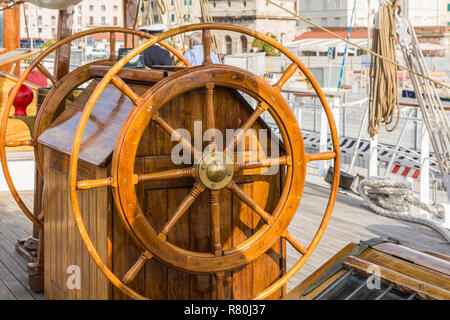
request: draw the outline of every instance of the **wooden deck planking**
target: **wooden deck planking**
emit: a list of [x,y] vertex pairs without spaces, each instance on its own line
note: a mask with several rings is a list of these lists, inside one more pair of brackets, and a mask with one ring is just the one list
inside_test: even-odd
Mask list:
[[[389,237],[398,240],[403,244],[419,250],[430,250],[450,255],[450,244],[437,232],[423,225],[408,222],[389,218],[375,214],[367,207],[359,196],[346,193],[339,193],[336,204],[327,228],[317,248],[305,265],[288,283],[288,292],[328,260],[337,252],[350,242],[357,242],[376,237]],[[329,194],[328,188],[306,182],[302,199],[297,213],[288,229],[294,237],[307,246],[313,237],[322,218]],[[290,268],[301,256],[288,244],[287,253],[287,267]]]
[[[33,292],[28,288],[27,261],[15,251],[15,245],[19,239],[29,237],[32,233],[32,224],[24,215],[10,194],[3,191],[0,195],[0,300],[6,300],[15,299],[22,300],[43,299],[43,294],[37,294]],[[20,195],[30,209],[32,208],[33,192],[25,192]]]
[[[338,251],[350,242],[357,242],[379,236],[395,238],[404,244],[420,250],[430,250],[450,255],[450,245],[439,234],[425,226],[380,216],[371,212],[358,196],[339,193],[336,205],[327,229],[318,247],[304,266],[288,284],[288,291],[298,284],[334,255]],[[31,222],[24,216],[9,193],[0,193],[0,299],[42,299],[44,295],[31,292],[27,287],[26,261],[16,252],[14,247],[18,239],[30,235],[32,228]],[[318,227],[328,200],[329,190],[324,187],[308,183],[305,187],[300,207],[289,228],[292,235],[304,244],[308,245]],[[287,244],[287,265],[288,269],[295,263],[300,256],[291,246]],[[32,192],[23,194],[24,201],[31,206],[32,200]]]

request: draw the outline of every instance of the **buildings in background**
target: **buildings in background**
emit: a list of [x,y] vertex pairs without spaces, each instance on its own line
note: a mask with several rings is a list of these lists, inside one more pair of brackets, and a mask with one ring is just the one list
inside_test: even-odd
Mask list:
[[[140,24],[164,23],[170,28],[188,24],[209,21],[220,23],[230,23],[254,29],[264,34],[274,36],[280,42],[285,43],[293,40],[304,32],[313,30],[310,26],[268,3],[264,0],[209,0],[210,8],[208,13],[204,11],[199,0],[164,0],[167,7],[166,13],[162,15],[158,12],[156,0],[142,0],[143,9]],[[448,46],[450,19],[450,0],[399,0],[404,13],[418,29],[422,28],[423,32],[418,35],[426,37],[428,41]],[[294,11],[320,25],[330,28],[347,29],[351,19],[354,0],[284,0],[279,2],[290,10]],[[75,9],[73,21],[73,31],[77,32],[91,28],[105,26],[123,26],[122,7],[122,0],[83,0]],[[24,3],[21,7],[21,39],[31,38],[36,40],[40,39],[44,41],[56,38],[58,14],[56,10],[41,8],[29,3]],[[221,53],[232,54],[251,51],[253,38],[241,34],[219,31],[215,31],[214,35]],[[369,21],[373,20],[373,15],[380,1],[374,0],[357,0],[356,4],[354,23],[355,31],[359,28],[367,28]],[[369,3],[371,14],[369,18]]]
[[450,26],[450,1],[448,0],[440,0],[441,4],[440,2],[440,18],[444,25],[447,25],[449,28]]
[[[91,28],[105,26],[123,26],[122,5],[122,0],[84,0],[74,8],[73,27],[73,32],[77,32]],[[36,6],[30,3],[24,3],[21,7],[21,39],[30,39],[46,41],[56,38],[58,19],[58,11],[44,8]]]
[[[281,43],[292,40],[296,34],[296,18],[282,10],[277,8],[263,0],[210,0],[211,6],[211,15],[213,22],[220,23],[229,23],[253,29],[263,34],[275,37]],[[252,48],[252,44],[253,38],[248,36],[236,33],[223,31],[217,31],[216,34],[219,50],[225,54],[231,54],[249,52]],[[281,5],[294,12],[296,5],[296,0],[283,0]]]
[[[143,24],[163,22],[168,26],[173,28],[182,25],[206,21],[210,21],[216,23],[226,23],[233,24],[254,29],[266,35],[271,35],[281,42],[288,41],[294,38],[296,34],[296,19],[287,13],[269,4],[264,0],[209,0],[210,9],[203,11],[199,0],[170,0],[166,1],[167,11],[165,15],[161,16],[158,12],[156,4],[156,0],[149,0],[144,1],[148,6],[143,15]],[[250,51],[253,39],[252,37],[236,33],[221,31],[214,31],[214,35],[220,52],[226,54],[244,53]],[[297,0],[285,0],[281,3],[290,10],[295,11]]]
[[[420,42],[433,44],[443,48],[434,52],[426,53],[432,55],[450,55],[450,48],[449,44],[450,34],[450,0],[398,0],[402,10],[401,15],[407,17],[415,28],[417,34]],[[336,32],[348,30],[351,20],[355,0],[297,0],[297,9],[299,14],[322,26],[329,28]],[[379,0],[356,0],[355,13],[352,26],[354,31],[367,31],[368,24],[373,28],[374,15],[379,5]],[[299,21],[299,26],[308,29],[307,32],[320,32],[316,29],[303,21]],[[299,32],[297,39],[303,33]]]
[[[352,17],[353,5],[355,0],[298,0],[297,5],[298,3],[297,9],[299,14],[315,23],[325,27],[345,27],[350,25],[351,15]],[[362,26],[367,27],[369,18],[368,14],[369,2],[368,0],[357,0],[355,11],[354,26]],[[371,0],[370,6],[373,12],[378,5],[378,0]],[[299,21],[299,25],[303,27],[309,27],[310,25],[302,21]]]
[[[298,0],[298,5],[297,9],[300,14],[316,23],[326,27],[347,27],[350,23],[355,0]],[[446,26],[450,25],[449,15],[450,3],[448,0],[400,0],[399,3],[402,8],[402,14],[408,18],[414,26]],[[355,9],[354,26],[361,27],[368,27],[369,13],[368,9],[370,4],[371,21],[373,18],[373,14],[379,3],[379,0],[357,0]],[[306,26],[305,22],[301,22],[300,25]]]

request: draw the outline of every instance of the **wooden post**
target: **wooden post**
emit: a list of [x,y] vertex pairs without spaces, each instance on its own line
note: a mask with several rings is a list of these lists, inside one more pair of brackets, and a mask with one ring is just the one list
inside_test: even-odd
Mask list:
[[[8,51],[20,48],[20,6],[17,5],[3,11],[3,47]],[[12,73],[17,76],[21,75],[20,74],[20,62],[17,62],[15,67]],[[0,70],[3,71],[10,72],[14,64],[8,64],[1,67],[0,66]]]
[[[138,0],[124,0],[122,1],[123,7],[123,24],[124,28],[135,29],[135,28],[137,24],[137,14],[139,9],[138,6]],[[130,43],[130,39],[133,39],[133,36],[129,35],[125,35],[125,47],[128,48]]]
[[[54,77],[58,80],[65,76],[69,72],[70,64],[70,53],[71,44],[69,43],[57,49],[55,52]],[[70,7],[65,10],[59,10],[58,20],[57,41],[61,40],[72,35],[72,29],[73,19],[74,7]]]

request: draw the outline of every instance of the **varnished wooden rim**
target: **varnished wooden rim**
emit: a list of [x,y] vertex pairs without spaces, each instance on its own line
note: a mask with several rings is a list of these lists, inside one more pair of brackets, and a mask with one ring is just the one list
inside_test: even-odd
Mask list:
[[[172,267],[192,273],[211,273],[231,270],[240,267],[253,261],[274,245],[289,224],[297,209],[303,188],[306,172],[306,159],[302,136],[294,114],[284,98],[265,81],[244,70],[224,65],[211,65],[211,66],[191,68],[175,74],[161,81],[145,94],[142,103],[136,113],[129,117],[118,140],[113,158],[112,169],[113,176],[117,177],[117,186],[113,192],[117,208],[123,221],[150,253]],[[276,220],[271,224],[264,226],[248,239],[236,247],[225,250],[221,256],[216,256],[212,253],[198,253],[180,248],[167,241],[160,240],[157,233],[147,221],[138,203],[134,184],[130,183],[133,177],[136,154],[140,140],[152,117],[161,107],[175,97],[188,91],[203,87],[208,84],[232,88],[240,90],[269,105],[269,110],[283,134],[285,150],[286,154],[292,159],[292,165],[288,166],[286,182],[277,206],[272,215]]]
[[[42,227],[42,221],[33,215],[30,209],[25,204],[18,193],[12,180],[7,162],[6,151],[7,144],[6,139],[6,135],[7,125],[13,102],[20,88],[30,73],[34,68],[38,68],[53,84],[55,89],[64,82],[62,81],[56,81],[51,74],[41,63],[44,58],[57,49],[79,38],[98,33],[110,33],[110,39],[114,44],[111,44],[111,53],[110,58],[111,62],[115,58],[115,34],[120,33],[130,34],[136,36],[148,39],[153,39],[152,35],[135,30],[115,27],[102,27],[83,31],[72,35],[54,44],[41,53],[28,67],[21,76],[12,90],[9,96],[5,106],[0,127],[0,158],[5,179],[12,195],[19,206],[28,218],[37,226]],[[190,65],[181,52],[164,42],[158,41],[161,45],[169,50],[181,60],[186,66]],[[36,146],[37,137],[36,134],[32,140],[17,144],[15,146],[29,145],[34,147],[35,155],[38,153]],[[42,166],[39,162],[40,157],[36,158],[38,174],[43,178],[42,171]],[[40,119],[42,111],[40,111],[37,116]],[[40,130],[35,125],[35,132]]]
[[[100,257],[87,232],[79,207],[77,191],[77,175],[78,157],[82,138],[89,116],[99,97],[106,87],[114,78],[121,68],[135,56],[157,42],[181,33],[202,30],[225,30],[242,33],[259,39],[273,46],[287,56],[293,63],[287,70],[291,75],[298,67],[311,83],[321,102],[327,117],[331,133],[333,148],[334,152],[327,152],[327,155],[319,154],[306,156],[306,161],[325,159],[334,159],[334,167],[333,182],[327,207],[321,223],[310,245],[306,248],[293,239],[288,232],[282,236],[303,254],[296,264],[282,277],[263,291],[256,295],[256,299],[265,299],[286,283],[304,264],[317,246],[327,226],[336,199],[339,183],[340,165],[339,142],[335,123],[332,112],[318,83],[303,63],[292,53],[273,39],[269,37],[247,28],[224,24],[195,24],[173,29],[158,35],[153,39],[149,40],[132,50],[112,67],[108,73],[97,86],[90,98],[80,119],[75,136],[70,161],[69,179],[71,203],[76,224],[85,245],[94,261],[111,282],[125,294],[136,299],[146,299],[144,297],[132,289],[116,276]],[[149,257],[144,252],[137,264],[142,265]],[[102,185],[112,185],[114,178],[110,178],[108,182]],[[137,109],[129,115],[132,117]]]

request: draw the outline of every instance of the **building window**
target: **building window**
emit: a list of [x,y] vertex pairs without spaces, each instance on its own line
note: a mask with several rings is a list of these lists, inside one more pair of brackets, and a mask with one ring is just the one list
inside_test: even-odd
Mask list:
[[174,0],[171,0],[171,6],[174,6]]
[[328,8],[327,1],[329,0],[322,0],[323,4],[323,9],[327,9]]
[[103,16],[101,18],[101,23],[102,25],[106,25],[106,18],[107,17]]
[[171,21],[174,22],[175,20],[175,14],[171,14]]
[[89,6],[89,11],[93,11],[94,10],[94,6],[92,5]]
[[38,16],[38,21],[42,21],[42,16],[40,16],[42,15]]
[[91,16],[89,18],[89,24],[92,25],[94,24],[94,18],[95,17]]
[[51,33],[54,34],[56,33],[56,28],[51,28]]
[[327,26],[327,18],[321,18],[321,25],[323,26]]
[[114,4],[113,9],[116,13],[118,11],[118,7],[119,6],[115,5]]
[[240,37],[241,43],[241,51],[244,53],[248,52],[247,51],[247,37],[243,35]]
[[227,35],[228,36],[225,36],[226,54],[228,55],[232,54],[232,41],[231,37]]
[[184,0],[184,5],[187,6],[191,6],[192,4],[192,0]]
[[184,22],[189,22],[190,20],[190,14],[184,14],[183,18]]
[[38,32],[41,33],[42,33],[42,28],[38,28]]
[[79,17],[78,15],[77,20],[78,25],[81,25],[82,21],[82,17],[80,15]]
[[113,25],[118,25],[118,17],[113,17]]
[[106,11],[106,6],[104,5],[101,6],[101,11]]
[[56,25],[56,16],[51,16],[51,25],[54,26]]
[[340,0],[334,0],[335,8],[338,9],[340,8]]
[[334,18],[335,24],[336,27],[340,27],[341,25],[341,19],[340,17],[336,17]]
[[[227,2],[227,6],[230,7],[231,5],[231,1],[229,0]],[[266,2],[266,4],[267,4],[267,3]]]

